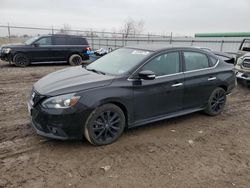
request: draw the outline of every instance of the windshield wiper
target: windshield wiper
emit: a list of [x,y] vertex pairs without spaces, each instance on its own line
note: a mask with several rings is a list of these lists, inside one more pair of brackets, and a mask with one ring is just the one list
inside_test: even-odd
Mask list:
[[85,68],[86,70],[94,72],[100,74],[106,75],[107,74],[103,72],[98,70],[94,69]]

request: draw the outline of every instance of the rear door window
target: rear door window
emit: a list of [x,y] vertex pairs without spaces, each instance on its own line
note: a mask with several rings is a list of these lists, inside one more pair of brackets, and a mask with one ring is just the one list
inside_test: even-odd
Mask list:
[[205,54],[198,52],[189,52],[185,51],[187,52],[183,52],[184,56],[185,66],[186,71],[189,71],[202,69],[210,67],[209,65],[209,61],[207,56]]
[[66,38],[64,37],[54,37],[54,44],[57,45],[66,45]]

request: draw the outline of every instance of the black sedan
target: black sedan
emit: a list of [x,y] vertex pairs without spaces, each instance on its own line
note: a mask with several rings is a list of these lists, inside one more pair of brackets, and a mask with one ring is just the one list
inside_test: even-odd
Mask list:
[[124,129],[142,125],[148,123],[199,111],[203,111],[212,116],[220,114],[224,108],[226,100],[226,95],[230,93],[235,85],[235,76],[232,65],[226,63],[213,54],[209,52],[195,48],[180,47],[176,48],[172,47],[167,48],[160,46],[135,46],[133,47],[125,47],[114,51],[97,60],[86,67],[80,66],[69,68],[52,73],[44,77],[34,84],[32,92],[28,101],[28,106],[33,126],[38,134],[47,137],[58,139],[82,139],[84,135],[88,141],[95,145],[103,145],[112,143],[123,133]]

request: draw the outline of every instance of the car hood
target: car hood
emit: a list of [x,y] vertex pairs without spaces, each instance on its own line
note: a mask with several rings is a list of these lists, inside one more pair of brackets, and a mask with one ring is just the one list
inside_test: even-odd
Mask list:
[[243,57],[244,58],[248,58],[249,60],[250,56],[250,53],[246,53]]
[[49,96],[53,96],[58,95],[75,92],[85,90],[106,86],[110,84],[111,84],[112,80],[113,80],[114,76],[110,76],[99,74],[92,72],[88,71],[84,68],[82,66],[78,66],[76,67],[68,68],[49,74],[46,76],[42,78],[34,84],[34,88],[39,94]]
[[7,44],[1,45],[1,48],[17,48],[21,47],[26,46],[26,44],[20,43],[14,43],[12,44]]

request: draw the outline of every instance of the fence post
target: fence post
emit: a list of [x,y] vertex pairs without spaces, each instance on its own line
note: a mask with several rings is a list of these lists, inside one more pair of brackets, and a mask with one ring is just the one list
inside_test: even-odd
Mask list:
[[108,43],[108,39],[106,39],[106,45],[107,49],[109,44]]
[[94,48],[93,35],[93,31],[91,29],[91,44],[93,50]]
[[117,45],[116,37],[115,35],[115,50]]
[[11,33],[9,23],[8,24],[8,32],[9,42],[11,42]]
[[124,46],[124,32],[122,35],[122,46]]
[[191,40],[191,46],[193,46],[193,44],[194,40]]
[[170,41],[169,41],[171,45],[172,43],[172,37],[173,33],[171,32],[170,37]]
[[222,52],[223,48],[224,40],[221,41],[220,51]]

